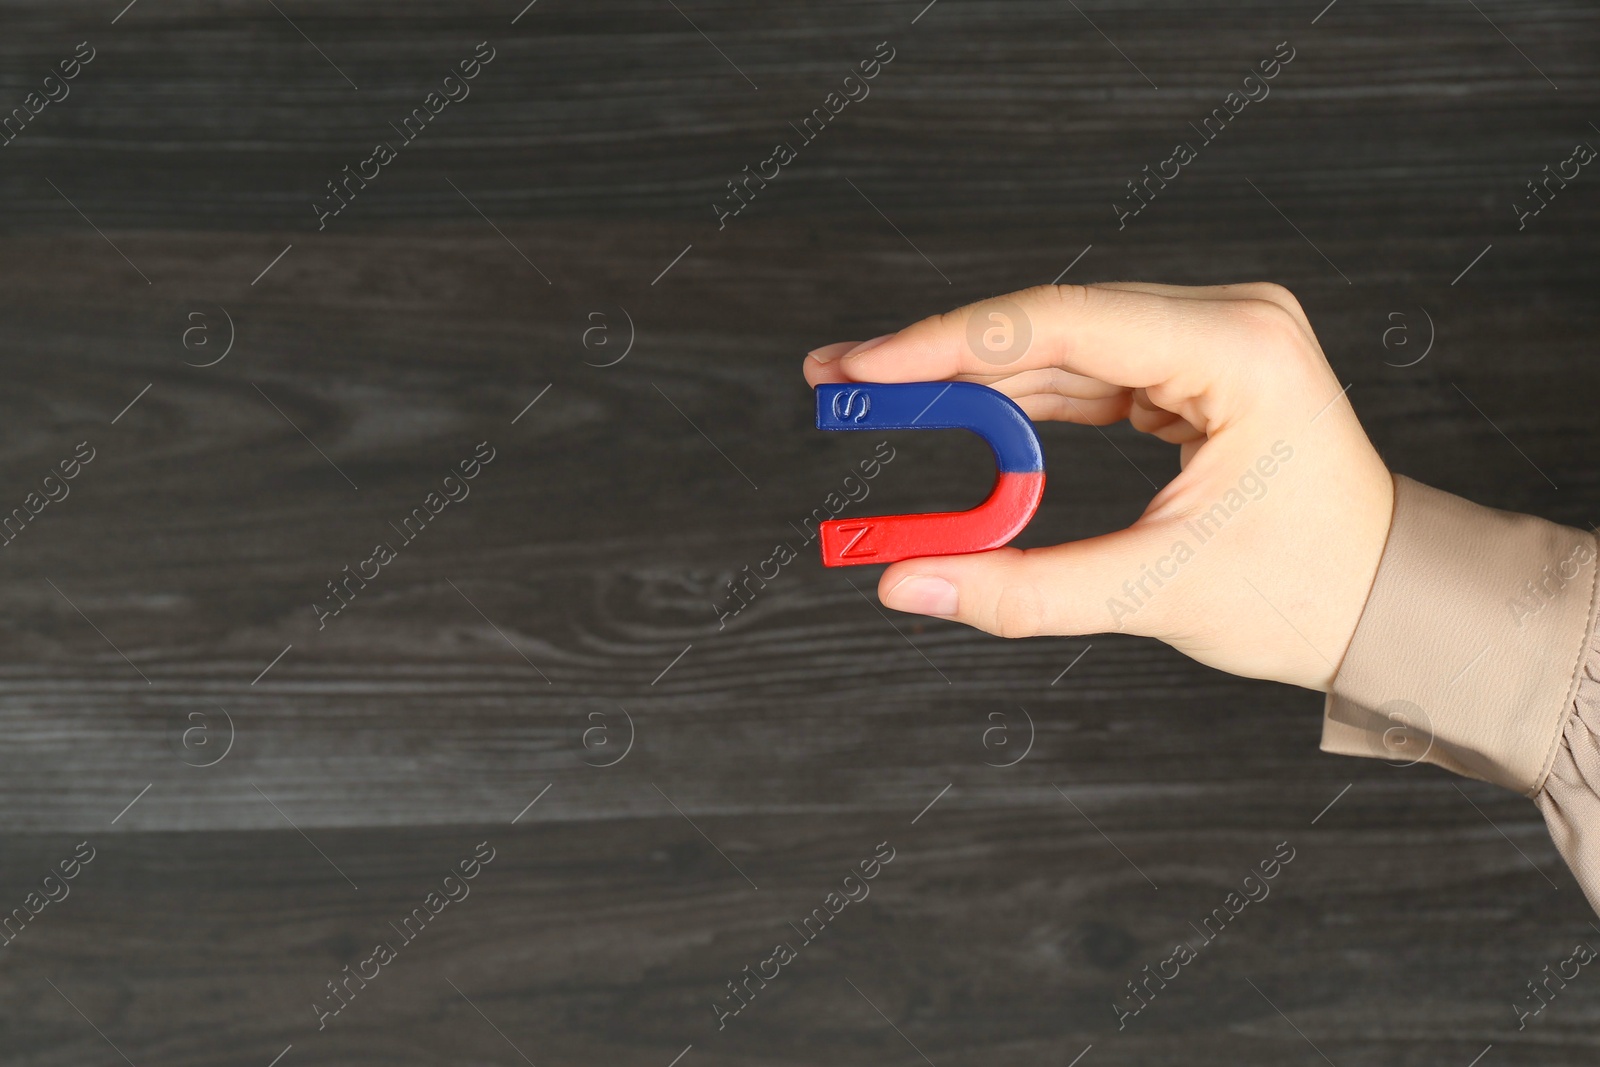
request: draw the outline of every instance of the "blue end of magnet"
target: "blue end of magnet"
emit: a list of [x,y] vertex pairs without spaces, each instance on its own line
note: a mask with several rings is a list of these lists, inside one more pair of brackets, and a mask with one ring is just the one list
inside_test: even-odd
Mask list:
[[998,391],[973,382],[920,382],[888,384],[866,383],[825,384],[816,387],[818,430],[892,430],[965,429],[978,434],[990,445],[999,473],[1041,473],[1044,468],[1041,446],[1032,422],[1015,402]]

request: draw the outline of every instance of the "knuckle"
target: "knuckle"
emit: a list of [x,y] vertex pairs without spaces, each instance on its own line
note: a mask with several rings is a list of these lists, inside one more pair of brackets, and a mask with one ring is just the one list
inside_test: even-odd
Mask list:
[[1037,587],[1025,584],[1011,583],[1002,588],[993,607],[990,631],[998,636],[1009,638],[1017,638],[1037,636],[1043,631],[1045,612],[1043,595]]
[[1024,296],[1064,311],[1080,311],[1087,307],[1092,297],[1092,292],[1089,286],[1069,284],[1036,286],[1024,291]]
[[1019,294],[1022,306],[1035,311],[1038,317],[1035,338],[1040,352],[1048,354],[1049,361],[1058,365],[1069,364],[1074,360],[1080,341],[1079,325],[1100,311],[1099,303],[1103,300],[1103,291],[1098,291],[1089,286],[1048,284],[1031,287]]
[[1283,310],[1300,330],[1307,335],[1312,334],[1312,326],[1301,304],[1291,291],[1282,285],[1274,282],[1250,283],[1245,290],[1249,297],[1275,305]]
[[1261,298],[1281,306],[1299,319],[1305,319],[1303,310],[1299,302],[1289,289],[1278,283],[1272,282],[1258,283],[1258,290]]
[[932,315],[926,321],[934,325],[939,333],[964,331],[966,323],[976,304],[969,304]]
[[[901,332],[906,336],[937,344],[949,344],[965,335],[965,308],[955,308],[927,316]],[[941,364],[937,369],[930,366],[927,370],[930,379],[959,371],[959,367],[946,367]]]
[[1238,301],[1236,311],[1248,334],[1263,345],[1276,349],[1287,346],[1302,350],[1305,346],[1305,333],[1298,316],[1293,311],[1276,301],[1262,298],[1250,298]]

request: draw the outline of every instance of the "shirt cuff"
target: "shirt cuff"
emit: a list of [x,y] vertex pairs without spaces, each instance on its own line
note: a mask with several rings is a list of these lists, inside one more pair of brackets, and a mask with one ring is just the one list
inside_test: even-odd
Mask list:
[[1384,759],[1400,767],[1424,761],[1534,797],[1546,781],[1574,701],[1580,665],[1595,624],[1597,556],[1595,535],[1533,517],[1486,508],[1396,474],[1394,512],[1388,539],[1366,606],[1327,696],[1321,748],[1330,753]]

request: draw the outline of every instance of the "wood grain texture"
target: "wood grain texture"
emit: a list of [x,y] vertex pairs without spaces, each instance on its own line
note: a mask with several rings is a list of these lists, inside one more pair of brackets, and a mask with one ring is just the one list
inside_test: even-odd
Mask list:
[[[872,570],[825,571],[796,527],[871,453],[876,437],[816,433],[798,359],[817,343],[871,335],[991,294],[1064,280],[1280,281],[1295,289],[1368,431],[1394,469],[1486,503],[1588,527],[1596,518],[1596,181],[1587,171],[1521,231],[1510,205],[1592,129],[1600,14],[1576,3],[1229,5],[1007,2],[655,3],[496,5],[167,3],[0,6],[0,104],[17,103],[83,39],[98,51],[71,88],[0,151],[1,511],[86,440],[96,458],[0,555],[0,909],[16,907],[84,839],[97,858],[0,953],[0,1044],[8,1064],[268,1065],[306,1063],[659,1065],[757,1064],[992,1063],[1098,1064],[1460,1064],[1592,1064],[1599,1048],[1600,980],[1586,973],[1520,1033],[1512,1002],[1594,928],[1532,805],[1444,775],[1322,756],[1314,695],[1221,676],[1152,643],[1116,635],[1014,642],[878,612]],[[1050,488],[1024,544],[1083,537],[1128,523],[1177,465],[1173,451],[1126,429],[1043,428]],[[901,434],[858,514],[969,506],[988,486],[983,447],[958,435]],[[710,1004],[882,840],[898,849],[882,876],[723,1031]],[[1124,229],[1110,205],[1282,40],[1298,51],[1272,88]],[[1120,1033],[1112,1002],[1284,840],[1297,850],[1275,885]],[[311,1002],[484,839],[498,858],[322,1032]],[[324,231],[310,205],[483,39],[497,57]],[[878,79],[725,229],[711,205],[883,40],[896,51]],[[483,440],[496,458],[321,631],[312,606]],[[800,557],[723,627],[724,584],[786,540]],[[1421,342],[1437,331],[1426,360],[1383,345],[1398,320]],[[601,312],[611,344],[584,346]]]

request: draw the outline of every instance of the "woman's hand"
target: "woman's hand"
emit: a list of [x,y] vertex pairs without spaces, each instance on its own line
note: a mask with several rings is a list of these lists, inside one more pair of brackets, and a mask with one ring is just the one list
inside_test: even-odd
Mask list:
[[1012,397],[1031,418],[1104,425],[1128,418],[1134,428],[1179,446],[1182,469],[1129,528],[1054,547],[907,560],[890,565],[878,583],[881,601],[893,609],[953,619],[1002,636],[1077,635],[1119,630],[1158,638],[1203,663],[1237,674],[1327,690],[1353,635],[1383,551],[1394,501],[1390,474],[1363,432],[1296,299],[1282,287],[1266,283],[1203,287],[1117,283],[1035,288],[933,317],[871,342],[832,344],[811,352],[804,365],[808,383],[960,380],[984,383]]

